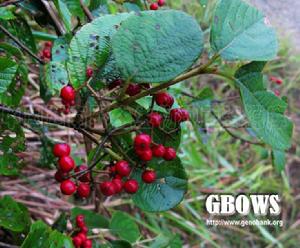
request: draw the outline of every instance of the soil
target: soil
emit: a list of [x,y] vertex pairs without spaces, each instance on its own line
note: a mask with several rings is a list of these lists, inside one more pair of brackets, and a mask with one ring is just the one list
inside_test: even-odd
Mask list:
[[275,26],[280,34],[285,37],[290,37],[296,51],[300,54],[300,0],[249,0],[250,3],[255,6],[259,9],[263,11],[265,15],[269,18],[271,23]]

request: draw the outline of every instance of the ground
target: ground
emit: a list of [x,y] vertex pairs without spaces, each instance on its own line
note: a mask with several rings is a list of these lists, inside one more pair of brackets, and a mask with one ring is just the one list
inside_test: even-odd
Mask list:
[[262,10],[270,20],[272,24],[276,26],[278,31],[283,35],[290,37],[295,46],[296,51],[300,53],[300,0],[283,0],[285,1],[279,0],[249,0],[252,4]]

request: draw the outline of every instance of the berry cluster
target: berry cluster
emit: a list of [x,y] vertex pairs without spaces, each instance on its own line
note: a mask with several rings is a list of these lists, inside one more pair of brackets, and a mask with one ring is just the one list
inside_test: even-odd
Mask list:
[[281,85],[283,82],[283,80],[279,78],[274,76],[270,76],[269,79],[270,81],[277,84],[277,85]]
[[[128,175],[129,176],[131,172],[131,168],[128,162],[124,160],[122,160],[117,162],[117,163],[110,167],[110,172],[113,178],[111,181],[105,181],[101,183],[100,184],[100,190],[105,196],[109,196],[114,195],[120,193],[124,188],[124,191],[130,194],[136,193],[139,187],[138,182],[134,179],[128,179]],[[124,177],[125,178],[126,178],[125,182],[123,182]]]
[[50,61],[52,56],[51,51],[52,46],[52,42],[48,41],[46,42],[45,42],[43,50],[41,51],[40,58],[46,62]]
[[[71,149],[69,145],[65,143],[54,144],[53,152],[54,156],[59,158],[58,162],[59,168],[55,174],[56,181],[60,182],[60,188],[62,193],[66,195],[73,195],[77,190],[77,195],[82,198],[86,198],[89,197],[91,189],[89,184],[91,179],[90,172],[87,171],[88,167],[86,165],[82,165],[75,167],[75,163],[73,159],[70,155]],[[85,171],[87,172],[79,176],[77,186],[76,186],[75,182],[68,178],[72,175],[69,174],[73,169],[76,174],[81,174],[79,173]]]
[[60,95],[62,102],[63,105],[65,106],[64,113],[67,114],[70,112],[70,107],[75,105],[75,101],[76,93],[74,89],[71,85],[65,85],[61,90]]
[[85,223],[84,216],[82,215],[77,215],[76,218],[76,225],[79,230],[72,239],[74,244],[75,248],[92,248],[92,242],[91,240],[87,238],[88,229]]
[[165,0],[158,0],[158,1],[151,4],[150,7],[151,10],[158,10],[160,6],[161,7],[165,5]]

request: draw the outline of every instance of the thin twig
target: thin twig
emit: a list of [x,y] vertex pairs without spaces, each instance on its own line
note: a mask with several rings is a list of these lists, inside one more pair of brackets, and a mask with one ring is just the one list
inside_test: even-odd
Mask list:
[[23,119],[28,119],[40,121],[59,125],[76,129],[79,128],[72,122],[64,121],[50,118],[39,115],[27,113],[12,109],[8,107],[1,105],[0,106],[0,113],[6,113],[14,116],[19,117]]
[[238,139],[242,141],[243,142],[255,145],[263,146],[264,144],[260,142],[251,141],[243,138],[237,135],[232,132],[225,126],[221,120],[212,109],[211,112],[211,113],[217,121],[226,132],[231,136],[236,139]]
[[14,5],[24,1],[25,0],[9,0],[11,1],[7,1],[0,4],[0,7],[5,7],[9,5]]
[[17,37],[16,37],[12,34],[4,27],[1,24],[0,26],[0,30],[5,34],[11,39],[27,53],[39,62],[39,63],[44,65],[46,63],[35,54],[26,46],[20,41],[19,41]]
[[84,0],[80,0],[80,4],[83,10],[89,21],[90,23],[94,18],[91,12],[90,11],[85,5],[83,1]]

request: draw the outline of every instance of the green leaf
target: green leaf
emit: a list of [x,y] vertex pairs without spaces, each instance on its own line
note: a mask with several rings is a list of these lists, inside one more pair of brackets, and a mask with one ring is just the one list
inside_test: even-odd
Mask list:
[[[26,64],[22,61],[18,61],[18,68],[16,73],[12,80],[12,81],[7,88],[5,92],[0,93],[0,103],[9,106],[17,107],[19,104],[25,92],[25,89],[27,85],[28,77],[27,79],[28,73],[28,69]],[[4,77],[3,80],[5,81]]]
[[201,29],[196,21],[190,16],[182,12],[173,10],[165,11],[146,11],[135,14],[123,22],[119,30],[112,38],[112,43],[113,53],[116,59],[117,65],[121,72],[124,79],[143,83],[164,82],[174,78],[191,67],[200,55],[203,47],[203,35]]
[[113,214],[110,224],[109,228],[110,228],[112,233],[116,235],[120,238],[128,241],[132,243],[134,242],[139,238],[140,234],[139,229],[137,225],[129,215],[123,212],[117,211]]
[[68,58],[69,39],[66,37],[59,37],[53,42],[52,53],[52,57],[51,61],[56,62],[63,62],[67,60]]
[[7,54],[14,56],[15,56],[19,59],[23,59],[23,54],[19,48],[8,43],[0,43],[0,50],[4,50]]
[[71,210],[71,218],[74,224],[75,219],[77,215],[82,214],[85,216],[85,220],[86,224],[90,229],[93,228],[108,228],[109,226],[109,222],[107,219],[100,215],[92,211],[83,209],[76,207]]
[[131,244],[124,240],[112,240],[111,242],[110,240],[111,247],[114,248],[130,248],[132,247]]
[[60,232],[65,232],[67,229],[67,217],[66,213],[62,212],[64,213],[61,213],[59,217],[56,219],[52,226],[53,229],[55,229]]
[[9,86],[12,82],[13,78],[14,78],[17,71],[18,66],[17,65],[13,60],[3,57],[0,57],[0,94],[6,91]]
[[83,21],[85,16],[82,8],[80,4],[80,0],[63,0],[63,1],[67,6],[72,15],[73,16],[77,16]]
[[272,59],[276,56],[278,48],[277,40],[275,31],[269,24],[267,20],[260,11],[241,0],[221,0],[217,6],[213,20],[211,31],[211,45],[213,50],[227,60],[247,60],[266,61]]
[[285,168],[286,160],[286,156],[284,151],[276,150],[272,150],[272,161],[275,168],[277,172],[282,172]]
[[156,172],[157,178],[155,182],[151,184],[144,183],[141,179],[142,169],[136,169],[133,174],[133,176],[139,183],[140,187],[137,193],[133,195],[133,200],[136,205],[144,211],[155,212],[165,211],[170,209],[174,207],[179,204],[182,200],[187,190],[187,176],[179,158],[174,159],[176,160],[170,161],[159,160],[155,159],[148,163],[148,167],[153,168]]
[[130,113],[128,111],[121,108],[117,108],[109,112],[110,121],[113,127],[119,127],[126,124],[132,123],[134,120]]
[[44,79],[45,87],[47,87],[47,90],[49,94],[53,95],[57,92],[60,92],[61,88],[68,84],[69,80],[67,71],[64,64],[60,62],[48,62],[44,67]]
[[37,221],[31,225],[30,231],[28,235],[24,241],[21,247],[22,248],[72,248],[74,247],[70,238],[56,231],[52,231],[51,228],[41,221]]
[[66,28],[68,32],[70,32],[72,28],[72,15],[69,9],[64,0],[55,0],[53,1],[63,22],[64,23]]
[[238,80],[237,82],[241,95],[245,111],[253,130],[259,138],[276,150],[285,150],[289,148],[291,144],[291,140],[293,129],[293,123],[286,117],[283,114],[287,106],[286,102],[277,97],[272,93],[268,92],[264,89],[261,71],[263,68],[264,63],[253,62],[240,68],[235,75]]
[[178,234],[172,235],[162,234],[157,237],[156,237],[154,242],[152,244],[151,242],[150,248],[181,248],[182,246],[182,242],[179,235]]
[[4,197],[0,199],[0,226],[6,229],[16,232],[23,232],[27,230],[28,227],[29,229],[30,223],[30,218],[27,210],[25,206],[15,201],[9,196],[4,196]]
[[13,20],[2,22],[2,26],[3,25],[14,35],[28,47],[32,52],[36,53],[37,51],[34,37],[33,37],[31,29],[26,20],[18,16],[18,18]]
[[70,77],[71,83],[76,89],[86,81],[86,68],[89,66],[96,68],[95,75],[98,69],[99,71],[106,61],[109,55],[109,45],[108,41],[110,37],[116,30],[121,21],[127,18],[129,14],[120,14],[118,15],[108,15],[101,17],[97,18],[92,22],[82,27],[80,31],[78,31],[71,41],[69,51],[69,60],[67,66]]
[[7,8],[1,7],[0,8],[0,19],[5,20],[10,20],[15,19],[15,17],[13,13],[9,10]]
[[17,120],[11,116],[4,114],[0,115],[0,135],[1,139],[0,146],[1,153],[0,158],[0,174],[7,176],[14,175],[18,175],[19,170],[22,162],[15,154],[19,152],[25,150],[25,137],[22,128]]

